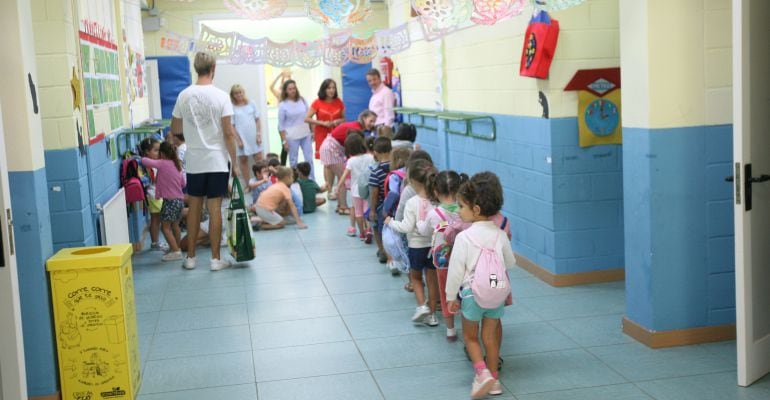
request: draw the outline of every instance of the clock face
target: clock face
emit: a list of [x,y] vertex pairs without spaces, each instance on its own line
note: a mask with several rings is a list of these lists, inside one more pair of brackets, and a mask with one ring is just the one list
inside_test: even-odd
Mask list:
[[619,123],[620,118],[617,106],[611,101],[599,98],[589,104],[585,111],[584,117],[586,125],[593,134],[597,136],[609,136],[615,131]]

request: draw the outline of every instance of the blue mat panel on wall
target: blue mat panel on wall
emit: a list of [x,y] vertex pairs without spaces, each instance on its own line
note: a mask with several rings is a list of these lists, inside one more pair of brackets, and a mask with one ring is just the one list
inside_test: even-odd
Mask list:
[[368,108],[371,95],[371,89],[366,81],[366,74],[372,67],[371,63],[364,64],[348,63],[342,67],[342,95],[345,108],[345,119],[348,121],[356,120],[359,114],[364,110]]
[[191,84],[190,62],[187,56],[164,56],[162,57],[148,57],[148,59],[153,59],[157,60],[158,64],[159,88],[160,92],[162,116],[165,119],[171,119],[173,108],[179,93]]

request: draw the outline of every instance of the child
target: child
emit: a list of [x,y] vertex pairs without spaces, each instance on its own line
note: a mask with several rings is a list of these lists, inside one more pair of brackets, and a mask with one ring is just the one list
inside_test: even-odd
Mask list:
[[[431,242],[431,234],[425,235],[421,234],[417,228],[419,222],[424,220],[433,207],[428,196],[428,183],[433,179],[436,172],[435,167],[429,162],[419,159],[408,166],[408,180],[418,194],[407,201],[403,221],[396,221],[389,216],[384,220],[388,226],[398,232],[407,233],[409,263],[410,267],[410,278],[417,303],[416,311],[412,317],[413,322],[421,322],[431,326],[438,326],[438,321],[435,314],[438,298],[438,284],[436,270],[429,257]],[[428,289],[428,300],[426,305],[423,283],[423,272],[425,272],[425,279]]]
[[354,217],[354,222],[348,229],[347,236],[356,236],[356,231],[355,224],[357,224],[359,229],[359,237],[366,242],[371,243],[372,231],[366,227],[366,223],[364,219],[364,212],[368,205],[368,201],[359,194],[359,185],[360,181],[365,175],[366,169],[374,163],[374,157],[367,152],[365,142],[362,136],[358,134],[351,134],[347,136],[344,145],[346,154],[348,158],[343,174],[339,181],[338,190],[341,193],[346,180],[350,177],[351,185],[351,193],[354,212],[350,214]]
[[[391,170],[386,177],[384,186],[388,188],[383,203],[383,215],[393,217],[399,204],[401,194],[406,185],[406,164],[412,151],[404,147],[395,149],[391,153]],[[400,275],[400,269],[392,254],[388,254],[389,258],[387,265],[388,269],[391,273],[391,275],[396,276]],[[397,260],[400,262],[406,262],[406,260]],[[403,219],[403,217],[396,219],[399,221]],[[411,289],[411,283],[407,283]]]
[[[399,201],[397,209],[395,215],[395,219],[399,221],[403,219],[404,208],[408,200],[416,194],[413,188],[407,182],[407,186],[402,190]],[[429,153],[425,151],[421,150],[412,151],[406,164],[409,165],[413,161],[419,159],[427,160],[432,164],[432,159]]]
[[381,211],[381,207],[384,199],[384,180],[390,170],[390,164],[391,142],[389,138],[383,137],[379,137],[374,140],[372,148],[374,158],[378,163],[372,170],[369,181],[370,193],[370,199],[369,203],[370,207],[369,219],[372,225],[374,233],[374,237],[378,247],[377,257],[380,263],[385,264],[389,259],[384,249],[382,241],[382,221],[384,217]]
[[[454,313],[462,310],[463,320],[462,324],[464,339],[476,373],[471,392],[471,398],[479,398],[488,394],[503,393],[497,379],[500,344],[498,340],[498,326],[504,313],[504,298],[497,307],[481,308],[473,296],[471,285],[477,262],[480,258],[482,247],[495,249],[497,257],[501,257],[503,265],[510,268],[516,263],[510,243],[499,227],[488,219],[500,211],[503,201],[503,196],[501,187],[488,180],[473,176],[470,181],[462,185],[458,193],[458,198],[460,205],[460,216],[464,222],[471,222],[472,226],[457,235],[452,251],[445,291],[449,310]],[[480,320],[482,325],[482,340],[487,353],[487,364],[484,359],[478,336]],[[458,294],[462,299],[462,305],[457,299]]]
[[401,148],[407,148],[411,150],[415,150],[415,142],[417,133],[416,128],[413,124],[405,123],[401,123],[395,135],[392,139],[392,146],[394,149]]
[[277,169],[280,165],[280,161],[276,158],[269,158],[268,161],[268,176],[270,180],[271,183],[273,184],[277,183],[278,179],[276,176],[276,173]]
[[143,166],[157,169],[157,176],[156,197],[163,200],[160,215],[163,233],[170,248],[169,252],[161,257],[161,261],[175,261],[183,258],[179,245],[181,241],[181,232],[179,224],[184,203],[184,196],[182,189],[186,184],[185,175],[174,145],[169,142],[164,142],[159,145],[160,160],[146,157],[141,158]]
[[255,176],[248,181],[248,186],[251,191],[252,199],[252,204],[256,203],[259,195],[271,185],[267,163],[263,161],[257,161],[252,167],[252,171]]
[[[156,175],[155,170],[150,166],[145,167],[149,181],[146,184],[146,193],[150,217],[150,224],[151,250],[168,251],[168,245],[159,243],[159,236],[161,221],[160,214],[163,200],[157,197],[156,192]],[[155,160],[159,159],[160,140],[149,137],[142,140],[139,145],[141,154],[143,158],[151,159]]]
[[432,194],[434,199],[439,201],[439,205],[428,213],[425,221],[417,223],[417,228],[421,235],[432,235],[431,246],[431,253],[433,264],[437,269],[439,293],[442,311],[447,329],[446,337],[448,342],[454,342],[457,338],[454,321],[454,316],[447,308],[445,292],[448,263],[455,234],[468,226],[462,226],[456,195],[460,186],[468,180],[468,176],[454,171],[442,171],[428,184],[428,192]]
[[176,147],[177,155],[182,164],[183,172],[185,169],[185,159],[187,148],[184,135],[183,133],[170,134],[171,139],[170,140],[172,144]]
[[255,208],[257,215],[262,219],[263,223],[261,229],[265,230],[280,229],[285,226],[284,217],[278,211],[282,212],[286,215],[291,214],[294,218],[299,229],[306,229],[307,227],[303,222],[299,214],[296,206],[292,198],[290,187],[294,180],[293,173],[289,167],[278,166],[276,170],[277,183],[270,186],[260,195]]
[[296,170],[297,169],[299,178],[297,180],[301,190],[303,201],[302,200],[304,214],[315,212],[316,208],[326,203],[326,199],[322,197],[317,197],[317,194],[326,192],[327,188],[325,187],[321,188],[317,183],[309,178],[311,167],[309,162],[302,162],[297,164]]

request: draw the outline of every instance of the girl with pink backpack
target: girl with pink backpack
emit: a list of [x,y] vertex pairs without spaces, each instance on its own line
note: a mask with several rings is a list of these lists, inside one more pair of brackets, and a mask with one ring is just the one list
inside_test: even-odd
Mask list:
[[[460,206],[459,213],[462,220],[473,224],[456,236],[450,260],[445,292],[449,311],[455,313],[461,310],[463,318],[463,335],[475,372],[471,393],[472,398],[480,398],[490,394],[502,394],[501,385],[497,379],[500,344],[498,327],[503,313],[506,299],[511,292],[506,269],[515,265],[515,259],[507,235],[489,218],[499,213],[503,203],[503,194],[500,185],[476,175],[460,187],[458,194]],[[481,322],[482,341],[486,350],[486,363],[479,340],[479,322]],[[458,295],[463,300],[458,302]]]

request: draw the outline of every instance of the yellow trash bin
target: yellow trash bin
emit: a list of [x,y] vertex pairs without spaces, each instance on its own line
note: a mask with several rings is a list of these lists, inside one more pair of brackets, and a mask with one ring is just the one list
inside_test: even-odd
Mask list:
[[62,395],[62,400],[103,399],[116,400],[135,399],[140,385],[140,365],[131,261],[132,245],[120,245],[62,249],[46,262],[50,274]]

